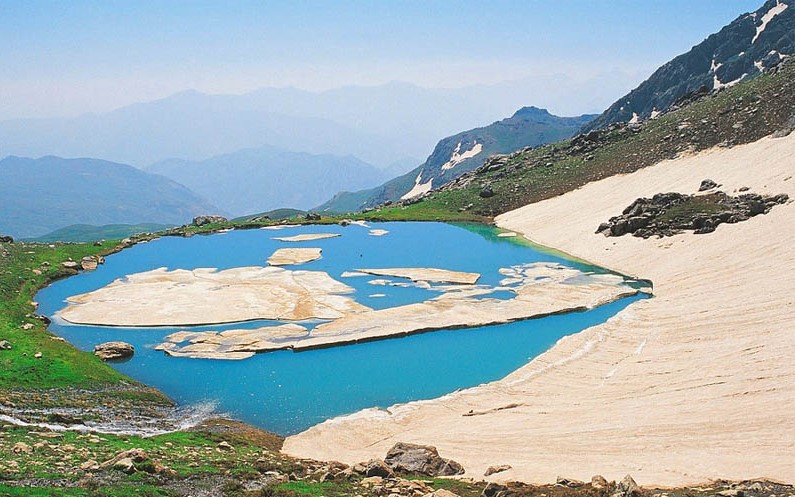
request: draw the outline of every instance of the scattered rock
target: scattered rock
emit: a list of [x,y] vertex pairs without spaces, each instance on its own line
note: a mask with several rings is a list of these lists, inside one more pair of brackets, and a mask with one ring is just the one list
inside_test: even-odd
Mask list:
[[32,323],[24,323],[21,327],[22,330],[28,331],[34,328],[35,325]]
[[607,488],[609,484],[608,483],[607,481],[603,476],[599,475],[594,475],[591,479],[591,486],[596,489],[598,489]]
[[617,484],[616,491],[613,495],[613,497],[638,497],[642,494],[640,488],[631,476],[628,474]]
[[99,264],[104,264],[104,258],[101,256],[86,256],[81,259],[80,266],[84,270],[95,270]]
[[454,461],[440,457],[435,447],[399,442],[390,449],[385,458],[384,461],[389,467],[396,471],[401,471],[424,474],[428,476],[449,476],[462,474],[464,470],[460,464]]
[[704,179],[701,183],[698,190],[700,192],[707,191],[718,187],[719,185],[714,181],[710,179]]
[[320,214],[315,213],[311,212],[308,212],[305,216],[305,220],[310,221],[319,221],[322,219],[321,218]]
[[344,219],[340,221],[339,222],[338,224],[343,227],[347,227],[348,226],[353,222],[349,219]]
[[723,497],[742,497],[745,495],[744,494],[743,490],[739,489],[728,489],[721,491],[717,492],[717,495]]
[[33,452],[33,448],[29,445],[23,442],[18,442],[12,447],[12,452],[16,454],[24,454],[31,453]]
[[444,489],[438,489],[430,493],[425,495],[425,497],[430,497],[428,496],[437,497],[460,497],[456,494],[448,490]]
[[87,470],[91,471],[99,469],[99,464],[97,461],[93,460],[88,460],[84,462],[78,467],[82,470]]
[[14,241],[13,237],[5,235],[0,235],[0,243],[14,243]]
[[222,441],[218,443],[217,448],[222,451],[234,451],[234,447],[226,441]]
[[505,464],[506,465],[489,466],[484,474],[484,476],[489,476],[493,474],[503,472],[512,469],[512,466]]
[[127,474],[133,474],[136,470],[135,465],[132,458],[126,457],[115,462],[112,466],[112,468],[123,472]]
[[61,263],[61,266],[67,269],[76,269],[80,267],[80,264],[74,261],[66,261]]
[[43,357],[43,356],[42,352],[37,352],[34,354],[34,358],[39,359]]
[[75,417],[65,413],[56,412],[48,414],[47,419],[49,422],[61,425],[73,425],[82,424],[83,420]]
[[374,477],[389,478],[394,477],[394,470],[383,461],[379,459],[372,459],[367,462],[365,472],[364,474],[368,477]]
[[0,350],[11,350],[12,346],[11,343],[6,340],[0,340]]
[[498,483],[490,482],[484,489],[481,494],[481,497],[501,497],[507,490],[507,486]]
[[136,471],[137,469],[135,465],[143,463],[149,459],[146,453],[141,448],[134,448],[119,453],[115,456],[99,465],[99,469],[113,468],[124,472],[130,474]]
[[557,485],[563,486],[571,488],[578,488],[584,486],[585,484],[584,482],[574,479],[562,477],[558,476],[556,480]]
[[134,356],[134,346],[125,342],[115,341],[117,342],[108,342],[95,346],[94,350],[94,354],[104,361],[125,359]]
[[215,224],[224,223],[228,221],[228,219],[222,216],[216,215],[202,215],[196,217],[192,219],[192,224],[199,227],[209,224]]
[[489,198],[494,196],[495,194],[491,186],[487,185],[480,191],[479,196],[482,198]]

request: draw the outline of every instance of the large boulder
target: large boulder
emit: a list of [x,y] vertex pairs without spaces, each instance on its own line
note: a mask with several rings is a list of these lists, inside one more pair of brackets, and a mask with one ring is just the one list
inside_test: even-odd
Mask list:
[[458,475],[464,473],[464,468],[458,463],[454,461],[440,457],[435,447],[399,442],[389,450],[384,460],[387,465],[394,470],[422,474],[433,477]]
[[394,477],[394,473],[393,469],[385,464],[385,462],[378,459],[370,459],[366,464],[365,475],[368,477],[374,477],[389,478]]
[[193,218],[192,224],[196,226],[201,226],[209,224],[213,224],[224,223],[228,221],[225,217],[217,215],[203,215]]
[[13,237],[4,235],[0,235],[0,243],[13,243],[14,241]]
[[133,356],[134,352],[134,346],[125,342],[115,341],[117,342],[108,342],[95,346],[94,350],[94,354],[104,361],[125,359]]

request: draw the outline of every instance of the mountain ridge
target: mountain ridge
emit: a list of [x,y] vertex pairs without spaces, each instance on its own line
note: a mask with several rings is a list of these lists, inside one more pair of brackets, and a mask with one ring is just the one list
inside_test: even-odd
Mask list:
[[634,89],[613,103],[596,119],[584,127],[585,131],[601,128],[615,122],[635,121],[650,118],[670,109],[677,101],[695,92],[713,91],[734,85],[743,80],[752,78],[775,67],[783,60],[795,54],[795,3],[791,0],[769,0],[755,12],[743,14],[717,32],[710,35],[705,40],[661,66],[647,79]]
[[145,170],[162,175],[186,186],[234,215],[239,216],[281,208],[292,208],[307,210],[330,196],[338,190],[347,187],[362,188],[378,184],[386,178],[384,172],[352,155],[312,154],[305,152],[295,152],[276,147],[265,146],[245,149],[199,161],[172,159],[153,164]]
[[89,158],[63,158],[51,155],[33,159],[11,155],[0,160],[0,198],[4,198],[0,210],[0,232],[6,232],[18,237],[36,237],[73,224],[91,224],[95,225],[152,223],[163,224],[183,224],[196,215],[217,212],[218,208],[182,185],[162,176],[147,173],[129,165]]
[[547,110],[532,106],[525,106],[516,111],[512,116],[487,125],[454,134],[439,141],[424,163],[416,168],[373,189],[339,193],[315,209],[321,212],[348,212],[365,209],[400,200],[409,200],[440,187],[465,173],[478,168],[492,155],[509,153],[524,148],[552,142],[572,136],[596,115],[585,115],[570,117],[555,116]]

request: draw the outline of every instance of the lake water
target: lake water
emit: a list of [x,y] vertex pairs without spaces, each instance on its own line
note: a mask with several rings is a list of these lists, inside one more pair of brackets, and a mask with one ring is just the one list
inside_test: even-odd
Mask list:
[[[245,327],[250,329],[278,322],[261,321],[189,328],[127,328],[72,325],[55,319],[49,329],[85,351],[100,343],[115,340],[131,342],[137,351],[130,361],[113,364],[121,373],[158,388],[180,404],[215,402],[218,410],[281,435],[293,434],[331,417],[370,407],[383,407],[412,400],[431,398],[504,377],[553,345],[558,339],[604,321],[640,297],[632,297],[586,312],[572,313],[502,325],[425,333],[406,337],[302,352],[282,351],[263,354],[241,361],[174,358],[152,348],[176,330],[219,330]],[[360,268],[429,267],[481,273],[480,283],[496,286],[503,277],[498,269],[538,261],[556,262],[594,272],[600,269],[566,260],[550,252],[532,248],[516,239],[496,237],[497,231],[485,226],[435,223],[372,223],[369,227],[389,230],[387,236],[371,236],[368,229],[360,226],[306,226],[278,230],[240,230],[227,233],[187,238],[168,237],[139,245],[109,257],[100,269],[54,283],[38,293],[39,312],[51,317],[65,306],[65,298],[100,288],[125,275],[161,267],[178,268],[261,266],[276,249],[287,247],[322,247],[322,259],[288,269],[322,270],[355,289],[354,299],[375,309],[423,301],[440,294],[432,289],[371,285],[372,277],[341,278],[342,273]],[[301,233],[341,233],[341,237],[298,243],[279,242],[272,238]],[[317,323],[301,323],[311,328]]]

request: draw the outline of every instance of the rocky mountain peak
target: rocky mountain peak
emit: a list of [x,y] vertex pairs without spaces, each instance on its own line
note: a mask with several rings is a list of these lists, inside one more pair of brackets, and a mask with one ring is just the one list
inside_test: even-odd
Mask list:
[[585,131],[603,127],[615,122],[634,122],[653,117],[668,110],[681,98],[697,92],[704,93],[721,90],[776,68],[781,62],[795,53],[795,8],[791,7],[793,0],[769,0],[757,11],[742,15],[692,48],[689,52],[678,56],[659,68],[643,83],[610,106],[601,116],[585,127]]

